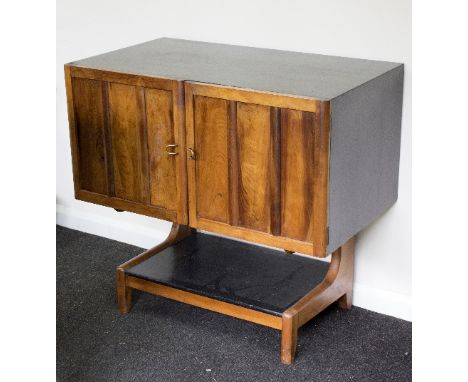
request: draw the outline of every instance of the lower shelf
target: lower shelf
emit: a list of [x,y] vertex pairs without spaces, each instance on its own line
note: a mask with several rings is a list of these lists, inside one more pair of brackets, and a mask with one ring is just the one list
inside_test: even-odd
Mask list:
[[289,364],[293,361],[296,349],[298,328],[336,301],[345,309],[351,308],[354,258],[354,237],[333,253],[330,263],[224,238],[194,232],[190,227],[179,225],[174,223],[168,238],[162,243],[117,267],[117,299],[119,310],[123,315],[131,310],[132,290],[138,290],[270,327],[281,331],[281,362]]
[[205,234],[196,233],[165,249],[156,255],[136,265],[125,270],[126,275],[131,276],[250,309],[281,317],[284,312],[323,280],[330,265],[325,262],[258,246]]

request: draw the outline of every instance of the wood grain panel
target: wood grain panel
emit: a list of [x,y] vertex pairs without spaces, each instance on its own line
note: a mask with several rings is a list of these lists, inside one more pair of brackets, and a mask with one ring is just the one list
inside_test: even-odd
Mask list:
[[[173,106],[172,91],[153,89],[145,89],[146,115],[147,120],[148,142],[149,162],[150,184],[150,204],[160,207],[173,210],[177,210],[176,158],[176,156],[170,155],[166,152],[166,145],[175,143],[173,125]],[[170,149],[179,152],[178,147]]]
[[146,203],[148,191],[147,162],[145,155],[147,153],[143,97],[144,99],[143,89],[133,86],[114,83],[109,83],[109,112],[113,160],[115,191],[115,196],[127,200]]
[[103,100],[103,90],[101,81],[91,80],[87,79],[73,78],[72,80],[73,98],[78,149],[79,188],[82,189],[102,194],[107,194],[107,173],[105,159],[105,147],[104,134],[105,114]]
[[194,99],[194,123],[196,160],[197,206],[197,216],[215,221],[224,222],[228,222],[229,206],[228,165],[228,101],[205,97],[198,97],[197,95]]
[[242,103],[240,101],[237,105],[237,119],[239,162],[239,222],[241,226],[266,232],[271,232],[270,222],[271,206],[270,173],[271,162],[270,159],[270,151],[271,147],[270,138],[270,108],[266,106]]
[[282,218],[281,235],[299,240],[312,241],[313,174],[314,152],[314,141],[313,130],[314,114],[295,110],[283,109],[281,113],[281,181]]

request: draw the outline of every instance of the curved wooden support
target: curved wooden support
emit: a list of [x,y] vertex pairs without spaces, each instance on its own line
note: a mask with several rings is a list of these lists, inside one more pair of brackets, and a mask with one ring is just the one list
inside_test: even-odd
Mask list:
[[354,269],[354,249],[355,239],[354,237],[334,252],[333,251],[331,262],[327,273],[323,281],[297,302],[283,313],[282,318],[281,360],[283,364],[291,364],[295,356],[298,329],[312,318],[334,302],[338,300],[340,307],[350,309],[352,304],[352,293]]
[[127,286],[127,277],[125,274],[125,270],[138,264],[144,261],[160,252],[170,246],[185,238],[194,232],[194,230],[187,226],[173,223],[171,230],[167,238],[161,243],[155,247],[151,248],[121,265],[117,267],[116,272],[117,296],[118,308],[120,313],[124,314],[129,312],[131,305],[131,288]]

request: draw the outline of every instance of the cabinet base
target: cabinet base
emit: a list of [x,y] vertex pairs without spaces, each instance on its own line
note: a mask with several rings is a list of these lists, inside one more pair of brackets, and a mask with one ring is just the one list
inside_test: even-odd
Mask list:
[[168,237],[164,242],[132,259],[117,268],[117,299],[120,313],[127,313],[131,307],[131,290],[135,289],[273,328],[281,331],[281,363],[291,364],[295,356],[298,329],[308,321],[332,303],[338,301],[341,308],[350,309],[352,304],[352,292],[354,252],[354,238],[333,253],[330,264],[311,258],[287,254],[283,252],[204,234],[195,234],[194,230],[186,226],[174,224]]

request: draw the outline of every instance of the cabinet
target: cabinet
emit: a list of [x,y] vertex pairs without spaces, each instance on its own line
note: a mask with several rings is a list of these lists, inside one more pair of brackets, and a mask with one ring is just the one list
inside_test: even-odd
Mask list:
[[[298,328],[336,300],[346,310],[352,306],[354,239],[359,232],[394,204],[397,198],[403,79],[403,68],[401,64],[197,42],[164,38],[67,64],[65,69],[75,190],[76,199],[172,221],[173,227],[166,241],[117,267],[117,296],[120,313],[126,313],[130,310],[132,290],[137,289],[281,330],[281,361],[288,364],[294,360]],[[331,254],[331,264],[313,259]],[[295,251],[309,257],[295,256]]]

